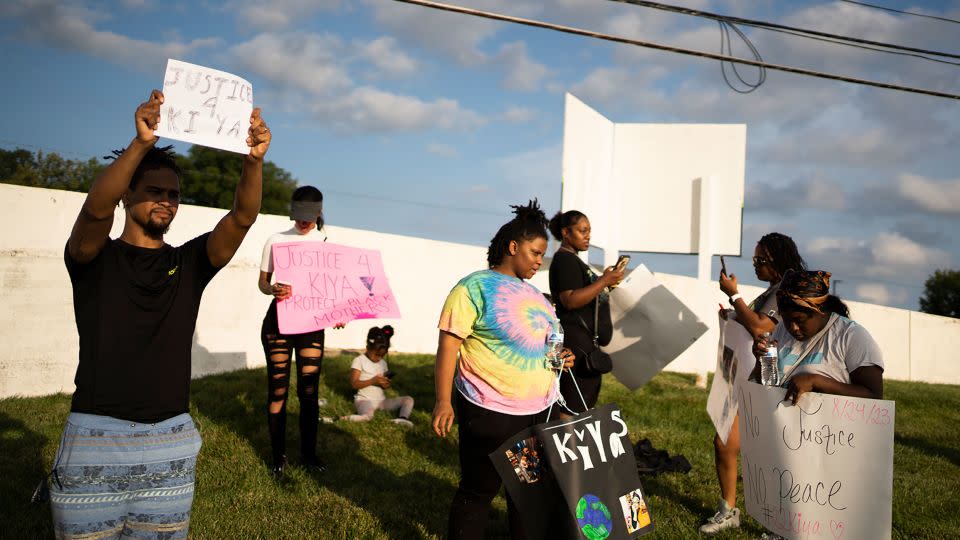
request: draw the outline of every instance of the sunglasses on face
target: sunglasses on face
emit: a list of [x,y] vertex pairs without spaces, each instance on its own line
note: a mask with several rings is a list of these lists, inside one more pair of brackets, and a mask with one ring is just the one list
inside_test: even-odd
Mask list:
[[769,258],[762,256],[754,256],[752,259],[754,265],[756,266],[760,266],[769,264],[771,262]]

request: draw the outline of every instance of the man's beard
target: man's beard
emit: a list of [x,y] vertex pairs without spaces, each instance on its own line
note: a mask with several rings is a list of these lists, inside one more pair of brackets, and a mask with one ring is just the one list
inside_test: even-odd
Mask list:
[[135,220],[142,228],[147,236],[153,239],[162,240],[163,236],[168,232],[169,228],[172,223],[172,218],[169,222],[165,223],[153,220],[149,215],[146,220],[143,221]]

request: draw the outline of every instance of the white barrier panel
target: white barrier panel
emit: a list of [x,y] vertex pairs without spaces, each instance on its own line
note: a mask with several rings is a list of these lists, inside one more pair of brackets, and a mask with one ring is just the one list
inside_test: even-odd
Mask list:
[[[6,346],[0,361],[0,398],[16,395],[37,395],[73,391],[78,349],[70,283],[63,264],[63,248],[85,194],[0,184],[0,199],[5,203],[0,219],[0,341]],[[448,292],[460,278],[486,265],[486,247],[328,226],[329,241],[348,245],[380,248],[403,318],[393,324],[397,331],[391,345],[395,351],[432,354],[436,351],[438,313]],[[265,365],[258,330],[271,298],[259,292],[256,284],[263,245],[271,234],[290,228],[290,221],[284,216],[261,215],[231,262],[208,286],[199,312],[193,350],[193,376]],[[960,348],[960,321],[892,308],[848,301],[854,318],[869,330],[883,352],[887,378],[960,384],[960,363],[952,362],[952,352]],[[700,373],[715,369],[717,356],[717,303],[727,300],[715,283],[702,283],[691,277],[657,273],[655,277],[708,326],[708,331],[664,369],[688,373]],[[226,210],[182,205],[166,240],[175,246],[214,227]],[[330,348],[362,348],[370,324],[358,321],[341,330],[329,330],[325,341]],[[545,292],[549,289],[546,277],[549,260],[531,282]],[[410,261],[443,253],[442,263],[425,267]],[[124,212],[116,211],[112,237],[121,232]],[[741,286],[742,295],[751,299],[763,291],[757,287]]]
[[839,539],[882,539],[891,537],[892,509],[893,448],[895,402],[814,393],[804,394],[796,406],[781,402],[786,390],[747,382],[739,386],[740,435],[745,502],[748,513],[771,531],[790,539],[828,538]]

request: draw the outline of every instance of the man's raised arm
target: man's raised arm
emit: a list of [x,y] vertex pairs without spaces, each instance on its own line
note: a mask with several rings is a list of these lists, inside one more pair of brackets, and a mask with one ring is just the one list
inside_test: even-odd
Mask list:
[[130,183],[136,169],[142,159],[158,139],[153,135],[160,118],[160,108],[164,98],[162,92],[154,89],[146,103],[140,104],[135,113],[136,136],[124,152],[113,161],[93,182],[76,220],[67,244],[68,253],[75,262],[86,263],[94,259],[106,244],[113,223],[115,210]]
[[262,191],[262,176],[263,160],[271,142],[271,133],[261,117],[259,108],[255,108],[251,114],[247,143],[250,147],[250,152],[244,159],[241,177],[236,189],[233,209],[215,226],[207,241],[207,253],[212,265],[219,268],[225,266],[236,252],[249,229],[255,222],[260,210]]

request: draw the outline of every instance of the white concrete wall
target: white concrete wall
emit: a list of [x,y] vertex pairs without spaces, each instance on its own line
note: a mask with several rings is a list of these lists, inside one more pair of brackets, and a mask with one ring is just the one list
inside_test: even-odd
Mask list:
[[[84,194],[0,184],[0,323],[0,397],[72,392],[78,349],[70,283],[62,259],[64,245]],[[330,241],[380,250],[403,317],[393,321],[356,321],[343,330],[327,331],[327,346],[333,348],[361,348],[369,325],[390,322],[397,330],[393,349],[399,352],[435,353],[439,310],[447,293],[462,276],[485,266],[485,247],[458,244],[329,226]],[[208,286],[200,311],[194,345],[194,376],[264,365],[258,330],[270,299],[256,288],[262,246],[270,234],[290,227],[286,217],[262,215],[233,259]],[[960,321],[892,308],[850,302],[854,317],[868,328],[884,350],[888,378],[960,384],[960,363],[952,362],[951,352],[960,349]],[[715,368],[717,303],[726,300],[714,283],[704,284],[690,277],[658,274],[658,278],[701,317],[712,328],[667,368],[672,371],[704,372]],[[213,228],[224,210],[182,205],[167,239],[174,246]],[[112,236],[121,232],[123,212],[118,209]],[[546,291],[545,269],[532,281]],[[756,287],[742,287],[744,297],[751,298],[761,291]]]

